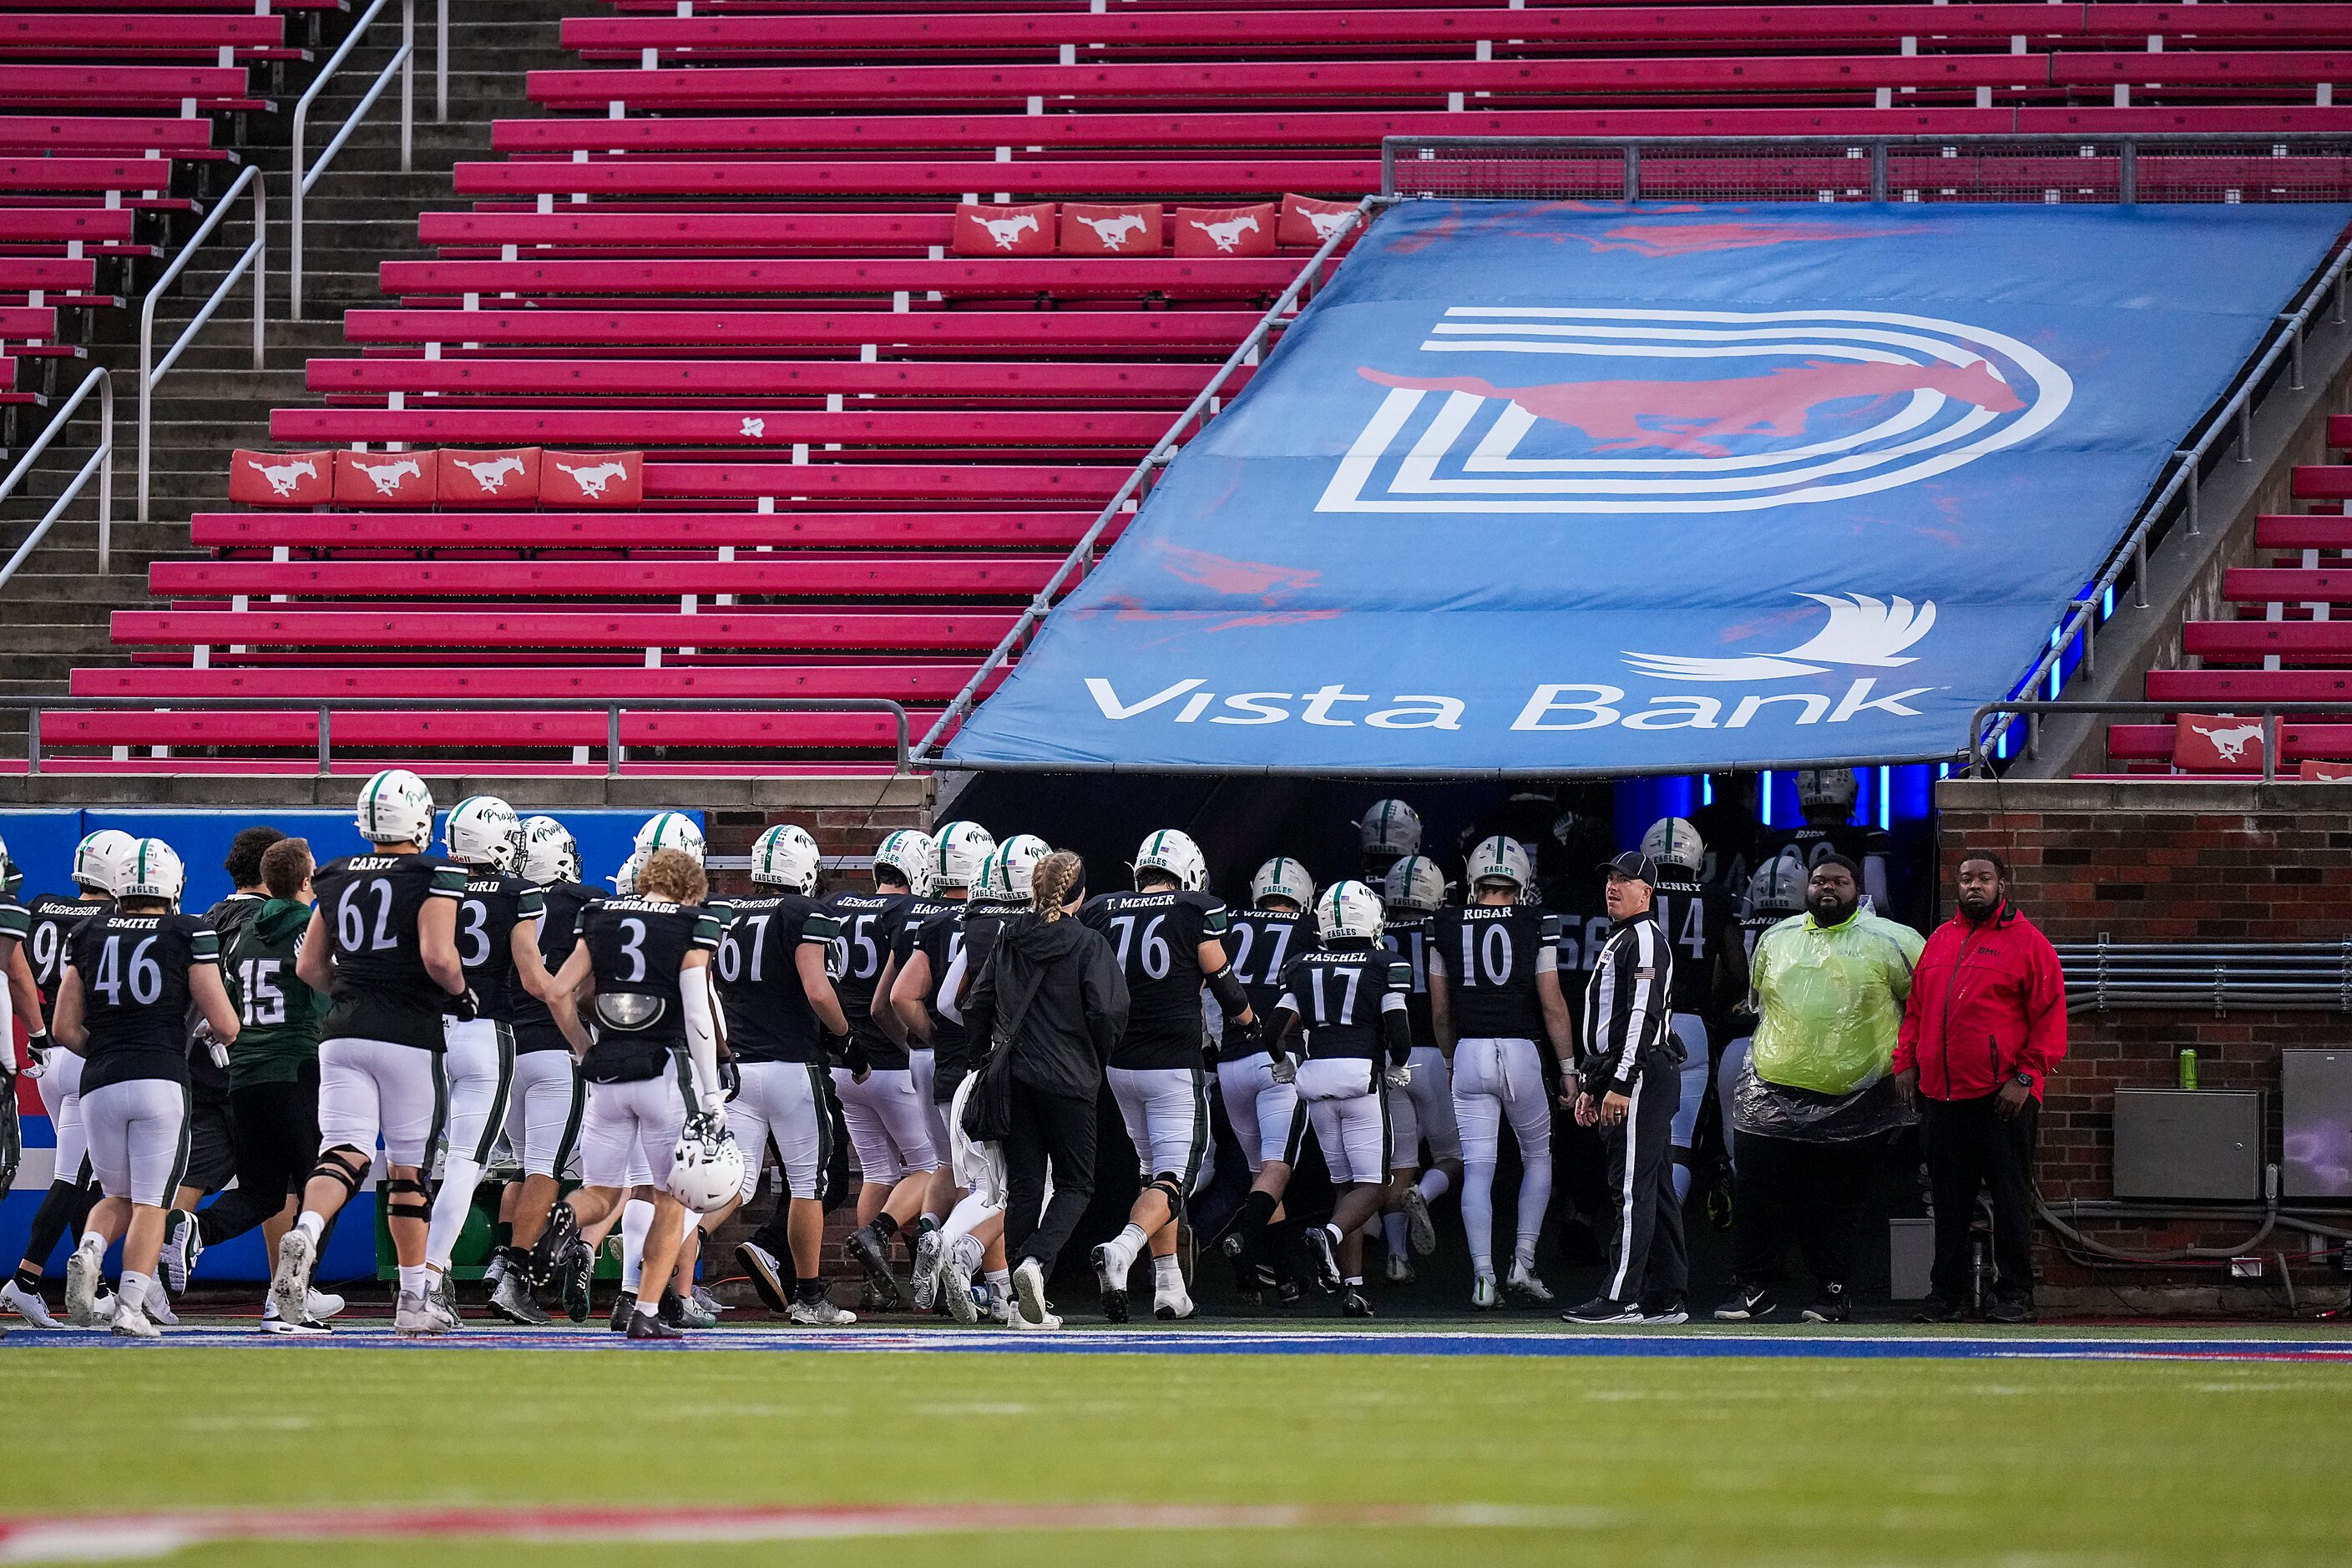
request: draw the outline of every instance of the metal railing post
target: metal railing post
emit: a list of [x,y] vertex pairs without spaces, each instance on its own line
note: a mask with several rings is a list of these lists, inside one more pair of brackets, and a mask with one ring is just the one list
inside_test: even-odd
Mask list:
[[329,776],[331,770],[331,709],[322,702],[318,708],[316,742],[318,775],[322,777]]
[[37,700],[28,704],[26,731],[27,740],[27,775],[38,775],[41,771],[40,720],[42,705]]
[[257,372],[266,369],[266,283],[267,256],[266,235],[266,178],[255,180],[253,215],[255,261],[252,329],[253,349],[253,368]]
[[101,418],[101,436],[99,452],[99,497],[98,573],[102,577],[110,574],[113,488],[113,469],[115,408],[113,375],[109,370],[100,380]]
[[403,0],[401,78],[400,168],[404,174],[412,172],[412,150],[414,110],[414,0]]
[[617,703],[607,705],[607,777],[619,777],[621,766],[620,708]]
[[112,497],[113,426],[113,373],[106,366],[92,367],[0,482],[0,500],[5,500],[28,474],[36,459],[58,438],[95,383],[100,389],[101,430],[98,446],[0,569],[0,584],[8,582],[93,477],[99,479],[99,520],[100,572],[106,569],[110,542]]
[[446,124],[448,118],[449,32],[449,0],[437,0],[436,39],[436,122]]
[[[222,196],[145,295],[142,307],[139,340],[139,434],[137,483],[137,519],[142,522],[149,521],[149,493],[152,385],[161,374],[153,365],[153,329],[155,311],[166,290],[194,257],[207,237],[225,217],[241,191],[250,183],[258,193],[263,174],[258,165],[247,165]],[[233,282],[243,267],[232,268],[222,288]],[[262,243],[263,232],[257,206],[256,245]],[[196,319],[197,325],[210,314],[209,305]],[[221,289],[215,289],[213,303],[221,297]],[[257,351],[260,341],[257,316]]]
[[[305,199],[310,189],[378,99],[395,69],[404,69],[413,63],[413,0],[404,0],[404,42],[322,153],[316,165],[306,167],[307,121],[310,107],[365,36],[390,0],[373,0],[299,100],[291,125],[289,174],[291,178],[289,290],[290,321],[302,321]],[[402,170],[409,172],[410,82],[404,75]]]

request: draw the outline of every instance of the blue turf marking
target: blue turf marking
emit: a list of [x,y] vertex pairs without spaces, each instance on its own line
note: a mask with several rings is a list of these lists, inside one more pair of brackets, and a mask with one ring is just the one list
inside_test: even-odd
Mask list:
[[[1995,1335],[1877,1337],[1716,1331],[1681,1334],[1216,1330],[1141,1331],[1080,1329],[1048,1334],[939,1329],[804,1330],[778,1328],[704,1331],[650,1348],[688,1351],[1096,1354],[1465,1356],[1909,1360],[2277,1361],[2352,1364],[2352,1337],[2260,1340],[2011,1337]],[[598,1328],[549,1331],[485,1327],[446,1338],[403,1341],[383,1325],[355,1325],[321,1338],[287,1338],[235,1327],[185,1327],[167,1332],[163,1344],[294,1349],[347,1347],[425,1351],[511,1350],[581,1352],[632,1349],[627,1341]],[[6,1346],[91,1346],[121,1343],[101,1331],[24,1331],[10,1334]]]

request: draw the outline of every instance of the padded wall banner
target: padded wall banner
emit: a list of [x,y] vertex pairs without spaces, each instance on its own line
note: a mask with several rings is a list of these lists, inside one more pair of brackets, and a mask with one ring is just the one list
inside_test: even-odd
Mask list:
[[1111,552],[948,749],[950,765],[1546,773],[1949,755],[1977,705],[2006,696],[2128,521],[2195,418],[2222,392],[2352,213],[2343,206],[1707,205],[1410,202],[1385,214],[1230,408],[1185,449]]

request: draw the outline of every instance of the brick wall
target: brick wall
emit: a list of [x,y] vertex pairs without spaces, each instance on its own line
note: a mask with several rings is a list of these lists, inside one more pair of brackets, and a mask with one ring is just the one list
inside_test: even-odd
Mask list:
[[[929,778],[908,777],[897,779],[848,778],[800,781],[798,788],[756,804],[712,805],[705,811],[708,848],[713,856],[743,857],[767,827],[787,822],[808,829],[826,856],[866,856],[888,832],[906,827],[929,828],[936,801]],[[750,891],[742,872],[718,872],[713,875],[714,889],[723,894]]]
[[[1990,846],[2011,862],[2016,903],[2055,941],[2336,942],[2352,933],[2352,787],[2340,785],[1948,782],[1937,788],[1943,905],[1962,853]],[[2329,1013],[2236,1010],[2219,1017],[2210,1009],[2073,1014],[2068,1058],[2048,1084],[2037,1177],[2048,1200],[2112,1198],[2113,1103],[2118,1087],[2175,1087],[2180,1049],[2197,1050],[2200,1088],[2263,1089],[2270,1096],[2265,1162],[2280,1159],[2279,1053],[2284,1047],[2352,1041],[2352,1016]],[[2284,1300],[2273,1258],[2261,1285],[2227,1285],[2227,1269],[2205,1265],[2095,1271],[2068,1258],[2049,1232],[2040,1238],[2045,1285],[2086,1305],[2253,1305]],[[2239,1244],[2254,1227],[2241,1218],[2172,1223],[2104,1221],[2084,1226],[2095,1239],[2134,1250]],[[2294,1265],[2299,1296],[2341,1299],[2345,1275],[2322,1265]],[[2326,1245],[2282,1224],[2259,1250],[2293,1254]],[[2349,1209],[2333,1216],[2338,1226],[2352,1225]]]

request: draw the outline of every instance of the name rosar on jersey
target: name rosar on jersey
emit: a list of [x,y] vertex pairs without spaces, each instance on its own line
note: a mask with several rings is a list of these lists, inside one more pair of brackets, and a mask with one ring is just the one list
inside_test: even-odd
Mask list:
[[[1281,994],[1283,973],[1290,960],[1314,946],[1317,932],[1312,915],[1305,910],[1252,910],[1232,912],[1224,942],[1230,969],[1260,1020],[1270,1020]],[[1267,1052],[1263,1037],[1244,1050],[1239,1030],[1228,1029],[1220,1059],[1233,1061]]]
[[[551,973],[561,969],[575,947],[581,912],[605,897],[600,890],[574,882],[555,882],[537,889],[541,907],[538,941],[542,963]],[[543,1050],[568,1050],[570,1047],[543,1001],[518,986],[512,994],[510,1017],[517,1054]]]
[[814,1064],[823,1058],[824,1037],[801,977],[798,956],[803,945],[815,944],[830,957],[837,933],[834,915],[816,900],[793,893],[731,900],[731,916],[721,934],[714,959],[728,1022],[730,1051],[740,1060]]
[[653,1004],[635,1028],[621,1028],[604,1007],[596,1007],[595,1041],[583,1062],[583,1077],[593,1082],[637,1081],[674,1068],[674,1054],[685,1050],[686,1038],[679,979],[685,957],[692,950],[716,951],[725,924],[723,912],[646,897],[614,898],[582,910],[575,934],[588,944],[597,997],[643,998]]
[[893,1043],[871,1016],[876,990],[889,952],[898,910],[914,900],[908,892],[841,892],[830,896],[824,906],[835,921],[833,971],[837,995],[856,1041],[872,1068],[887,1070],[903,1069],[908,1065],[906,1049]]
[[1653,908],[1663,937],[1674,949],[1674,980],[1667,1004],[1672,1012],[1710,1016],[1715,1011],[1717,973],[1732,921],[1730,901],[1718,888],[1691,880],[1662,879],[1654,885]]
[[1544,968],[1557,968],[1560,923],[1556,916],[1525,905],[1449,907],[1432,918],[1430,963],[1447,980],[1452,1026],[1456,1038],[1543,1038],[1542,1014],[1536,992],[1536,976]]
[[1110,941],[1131,993],[1129,1025],[1108,1065],[1131,1069],[1192,1068],[1202,1065],[1205,1026],[1201,994],[1204,982],[1197,952],[1202,941],[1224,938],[1231,922],[1226,906],[1213,895],[1181,889],[1148,892],[1114,892],[1090,899],[1078,919]]
[[1291,960],[1283,972],[1276,1009],[1297,1013],[1304,1028],[1306,1057],[1312,1058],[1350,1058],[1378,1060],[1386,1055],[1382,1034],[1384,1014],[1408,1010],[1412,978],[1409,963],[1387,948],[1365,941],[1316,948]]
[[71,932],[93,915],[110,910],[110,902],[87,900],[58,895],[43,895],[26,904],[27,925],[24,944],[34,978],[42,998],[45,1025],[52,1016],[67,961]]
[[530,996],[514,974],[512,933],[516,924],[543,920],[545,904],[540,890],[516,876],[501,871],[476,868],[469,875],[457,918],[456,942],[461,964],[478,1000],[478,1016],[513,1024],[520,1001]]
[[324,1039],[345,1037],[382,1040],[435,1051],[443,1049],[443,1007],[447,995],[424,965],[417,927],[419,914],[430,899],[463,900],[468,880],[466,867],[436,857],[419,854],[355,856],[332,861],[314,873],[313,886],[334,961],[333,1005],[320,1036]]
[[194,965],[219,963],[218,936],[195,916],[181,914],[131,916],[109,910],[99,919],[84,921],[72,929],[68,961],[81,979],[88,1037],[83,1048],[82,1093],[129,1079],[154,1079],[189,1085],[187,1016],[192,1005],[189,978]]

